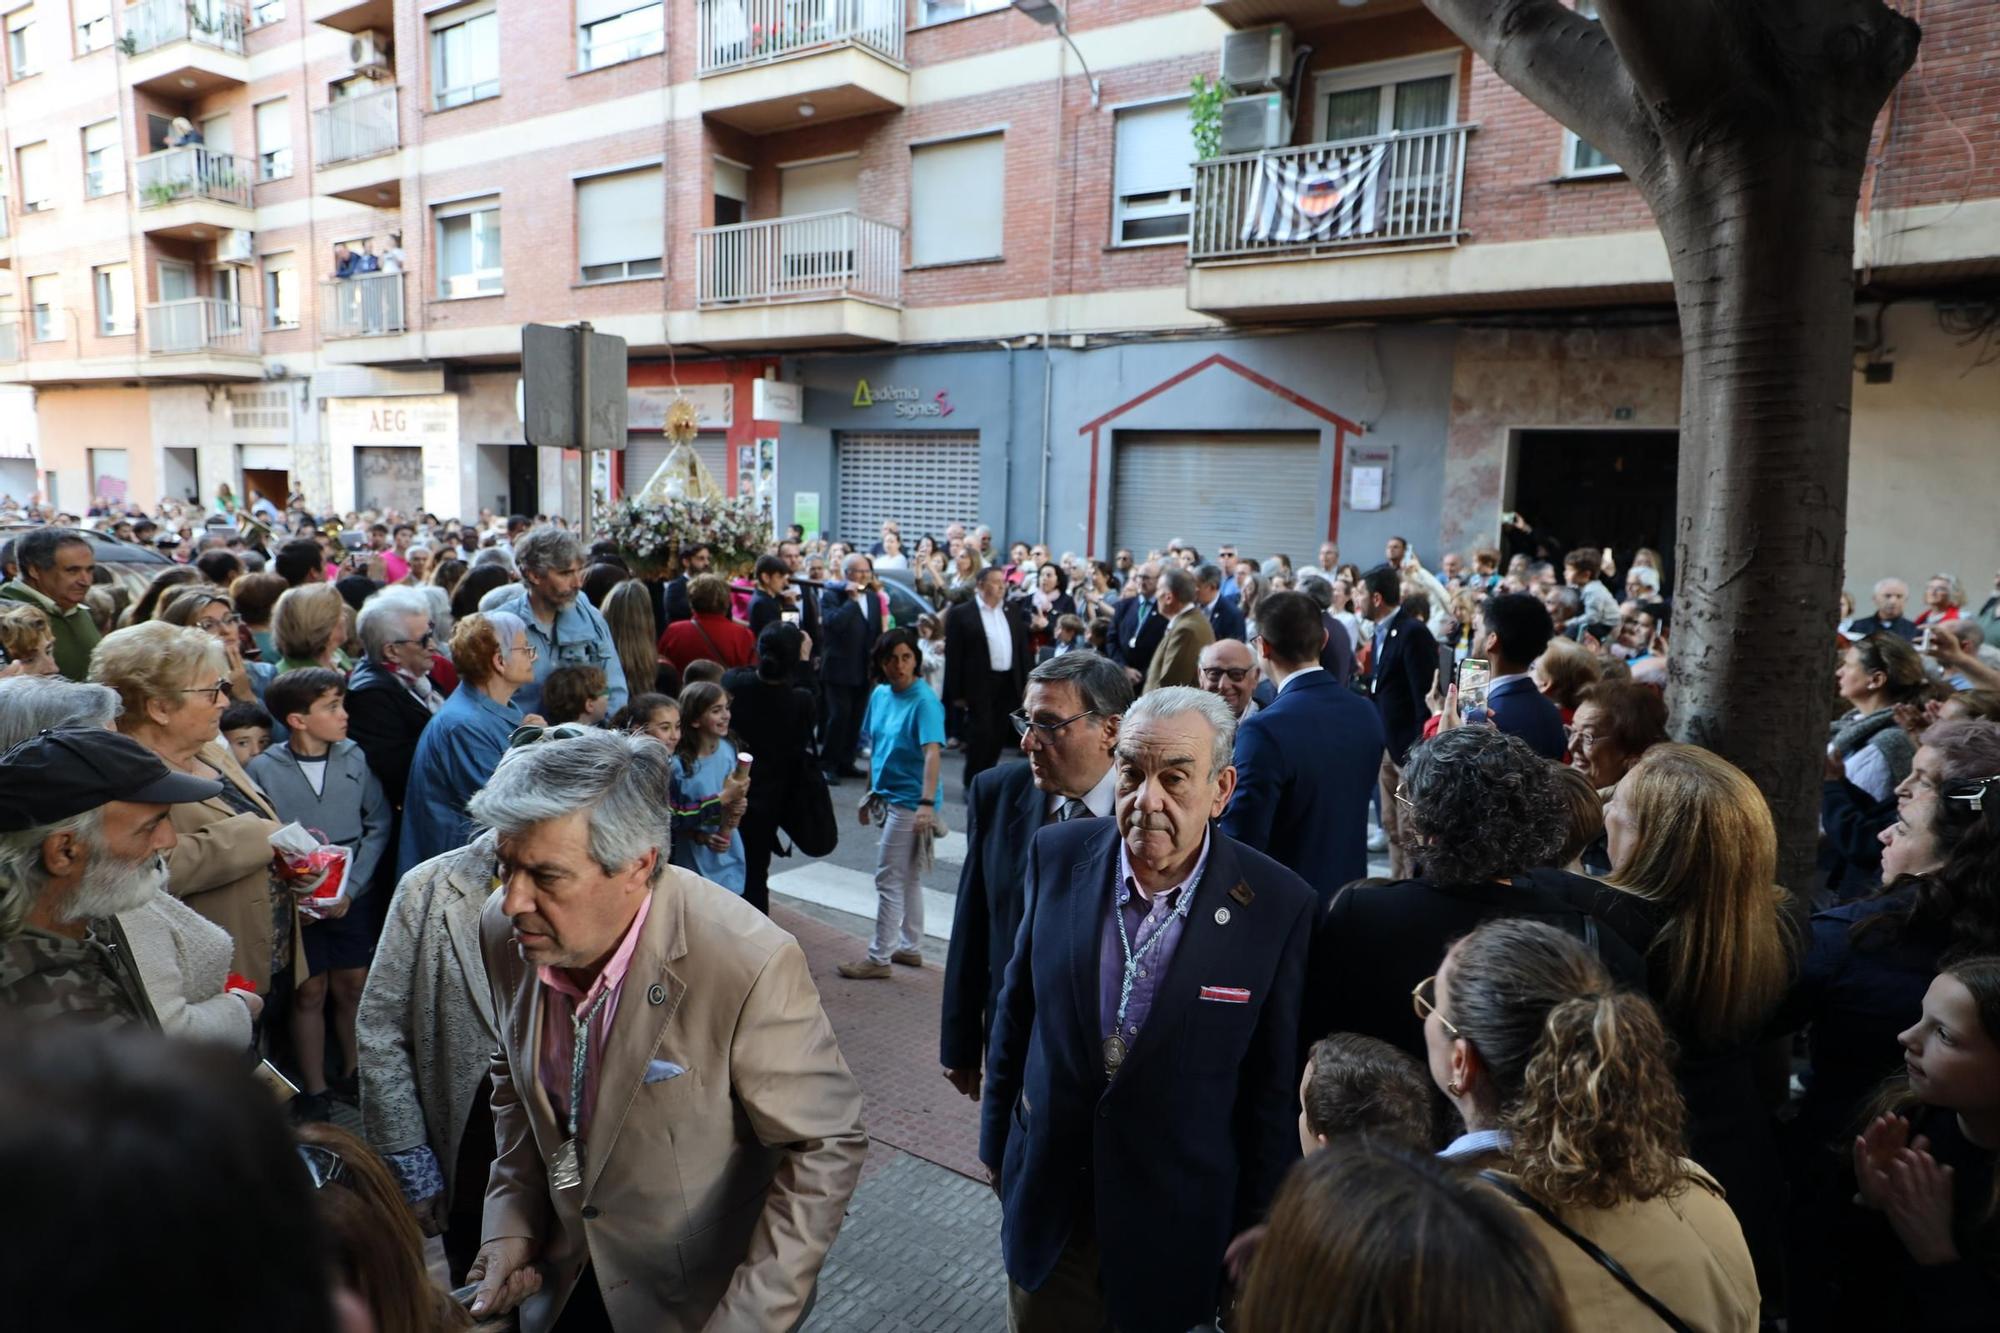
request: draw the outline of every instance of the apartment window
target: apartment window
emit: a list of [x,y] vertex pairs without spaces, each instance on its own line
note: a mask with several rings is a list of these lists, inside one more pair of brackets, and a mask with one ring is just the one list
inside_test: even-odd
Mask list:
[[1116,113],[1114,179],[1114,243],[1124,245],[1180,241],[1188,235],[1192,203],[1194,147],[1188,100],[1179,99],[1121,110]]
[[72,0],[72,15],[76,33],[75,50],[80,55],[110,46],[114,36],[110,0]]
[[911,205],[912,223],[911,263],[922,265],[1001,257],[1004,216],[1004,137],[997,133],[916,146],[912,151]]
[[289,108],[287,99],[279,98],[259,104],[254,109],[254,117],[259,179],[265,181],[289,177],[293,170]]
[[300,279],[295,256],[291,251],[263,256],[264,304],[269,327],[275,329],[297,328],[300,322],[301,296]]
[[21,207],[24,212],[42,211],[53,207],[53,175],[48,143],[41,142],[22,146],[18,151],[17,177],[21,194]]
[[31,337],[35,342],[57,341],[61,335],[61,295],[59,274],[45,274],[28,279],[28,296],[31,315]]
[[10,16],[7,21],[9,64],[12,78],[19,79],[37,73],[41,67],[39,32],[33,7],[29,7]]
[[96,301],[98,333],[102,336],[120,336],[134,333],[136,320],[132,276],[129,264],[119,263],[93,268],[93,283]]
[[576,196],[578,260],[582,281],[595,282],[661,275],[664,231],[663,169],[651,167],[585,178],[577,183]]
[[448,299],[494,294],[502,291],[501,235],[499,201],[494,195],[440,207],[435,211],[439,298]]
[[[1562,172],[1565,177],[1583,177],[1619,174],[1622,169],[1598,148],[1577,136],[1573,131],[1564,126]],[[1575,9],[1583,17],[1595,20],[1598,16],[1596,0],[1576,0]]]
[[107,120],[85,127],[83,132],[86,196],[93,198],[124,190],[122,143],[117,120]]
[[430,19],[431,29],[433,108],[448,109],[499,94],[498,16],[491,2],[453,8]]
[[919,24],[924,25],[938,23],[982,13],[1010,8],[1011,0],[921,0],[919,7]]
[[577,19],[579,30],[579,63],[581,69],[590,70],[662,52],[664,48],[664,3],[653,0],[577,0]]
[[1444,127],[1455,123],[1460,52],[1450,52],[1322,72],[1316,81],[1315,141],[1324,143],[1370,138],[1395,132],[1411,132]]
[[255,0],[250,9],[250,27],[255,28],[280,21],[284,16],[283,0]]

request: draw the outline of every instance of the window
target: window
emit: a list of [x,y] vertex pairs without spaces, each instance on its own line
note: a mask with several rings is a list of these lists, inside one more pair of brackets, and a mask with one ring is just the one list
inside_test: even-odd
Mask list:
[[458,7],[431,18],[433,108],[444,110],[499,94],[498,15],[490,3]]
[[921,265],[1001,257],[1004,216],[1004,139],[997,133],[913,147],[912,156],[911,210],[912,218],[911,263]]
[[97,267],[93,270],[94,288],[96,300],[98,333],[102,336],[116,336],[129,335],[135,332],[134,291],[130,266],[125,262]]
[[1010,8],[1010,0],[920,0],[920,25],[929,25],[982,13]]
[[111,10],[111,0],[72,0],[72,15],[76,33],[75,50],[80,55],[109,46],[114,38]]
[[1456,51],[1323,72],[1316,81],[1315,141],[1327,143],[1444,127],[1456,122],[1457,84],[1460,54]]
[[24,212],[42,211],[53,207],[53,175],[47,142],[39,142],[21,147],[18,151],[17,177],[21,193],[21,205]]
[[253,0],[250,9],[250,27],[255,28],[280,21],[284,16],[283,0]]
[[86,196],[93,198],[124,190],[122,145],[117,120],[107,120],[85,127],[83,132]]
[[664,195],[663,171],[659,166],[586,178],[578,182],[576,192],[578,261],[583,282],[611,281],[626,278],[659,276],[663,273]]
[[450,299],[501,293],[502,289],[501,227],[498,197],[490,196],[436,209],[436,251],[438,258],[439,298]]
[[259,180],[267,181],[288,177],[292,174],[291,124],[287,99],[279,98],[256,105],[254,116]]
[[40,41],[33,8],[29,7],[10,16],[7,21],[9,62],[12,78],[19,79],[37,73],[41,67]]
[[[1603,152],[1564,127],[1562,175],[1569,177],[1581,177],[1620,174],[1622,169]],[[1594,20],[1598,18],[1596,0],[1576,0],[1575,7],[1580,16]]]
[[264,304],[269,327],[275,329],[297,328],[300,321],[300,288],[295,256],[291,251],[263,256],[264,290]]
[[649,55],[660,54],[664,49],[664,4],[657,0],[577,0],[580,45],[579,68],[591,70]]
[[31,338],[38,342],[58,340],[61,336],[61,295],[59,274],[45,274],[28,279],[28,293],[31,316]]
[[202,119],[198,124],[205,144],[210,153],[230,157],[235,152],[231,116],[226,112]]
[[1192,202],[1194,149],[1189,103],[1183,99],[1122,110],[1116,114],[1114,244],[1141,244],[1184,239],[1188,235]]

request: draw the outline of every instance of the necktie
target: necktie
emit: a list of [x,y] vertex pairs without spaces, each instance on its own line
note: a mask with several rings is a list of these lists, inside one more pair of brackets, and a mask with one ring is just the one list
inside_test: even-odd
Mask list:
[[1059,806],[1056,813],[1057,822],[1066,822],[1087,813],[1087,807],[1081,799],[1075,798],[1067,798]]

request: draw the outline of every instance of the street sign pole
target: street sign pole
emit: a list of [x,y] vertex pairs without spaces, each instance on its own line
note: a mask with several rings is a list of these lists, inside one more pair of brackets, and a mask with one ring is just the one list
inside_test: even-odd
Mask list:
[[594,475],[592,460],[589,407],[590,399],[590,366],[589,343],[593,330],[589,322],[581,322],[574,326],[575,386],[575,416],[582,470],[580,540],[587,550],[591,537]]

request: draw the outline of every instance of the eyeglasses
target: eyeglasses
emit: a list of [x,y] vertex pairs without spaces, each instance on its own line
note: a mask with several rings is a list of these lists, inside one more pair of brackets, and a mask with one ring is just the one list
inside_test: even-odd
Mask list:
[[177,692],[197,695],[206,694],[211,697],[211,702],[218,702],[223,695],[228,691],[229,683],[226,678],[220,678],[211,686],[184,689]]
[[[434,646],[436,642],[436,635],[434,631],[427,631],[418,638],[389,641],[386,646],[392,647],[407,644],[417,644],[426,648]],[[532,653],[532,645],[529,649]]]
[[1414,809],[1414,804],[1407,794],[1406,784],[1399,784],[1393,795],[1394,799],[1403,806]]
[[549,726],[525,725],[516,728],[509,736],[507,746],[509,750],[545,740],[564,740],[575,739],[590,735],[596,729],[577,723],[562,723]]
[[345,1172],[345,1160],[334,1150],[318,1144],[301,1143],[296,1146],[296,1150],[309,1175],[316,1190],[343,1179]]
[[525,653],[532,661],[538,657],[538,650],[532,642],[522,642],[524,643],[506,650],[511,653]]
[[1018,737],[1025,737],[1031,728],[1039,731],[1044,739],[1051,738],[1073,722],[1096,713],[1096,709],[1088,709],[1056,722],[1042,722],[1029,717],[1025,712],[1017,711],[1007,715]]
[[233,613],[219,618],[199,620],[196,626],[211,633],[226,629],[233,629],[241,624],[241,618]]
[[1251,668],[1236,668],[1206,667],[1199,669],[1199,675],[1206,682],[1210,684],[1218,683],[1225,676],[1233,683],[1241,683],[1250,673]]
[[1413,1010],[1422,1021],[1435,1014],[1443,1027],[1456,1039],[1461,1036],[1459,1030],[1439,1012],[1435,999],[1435,989],[1436,975],[1423,978],[1411,991]]

